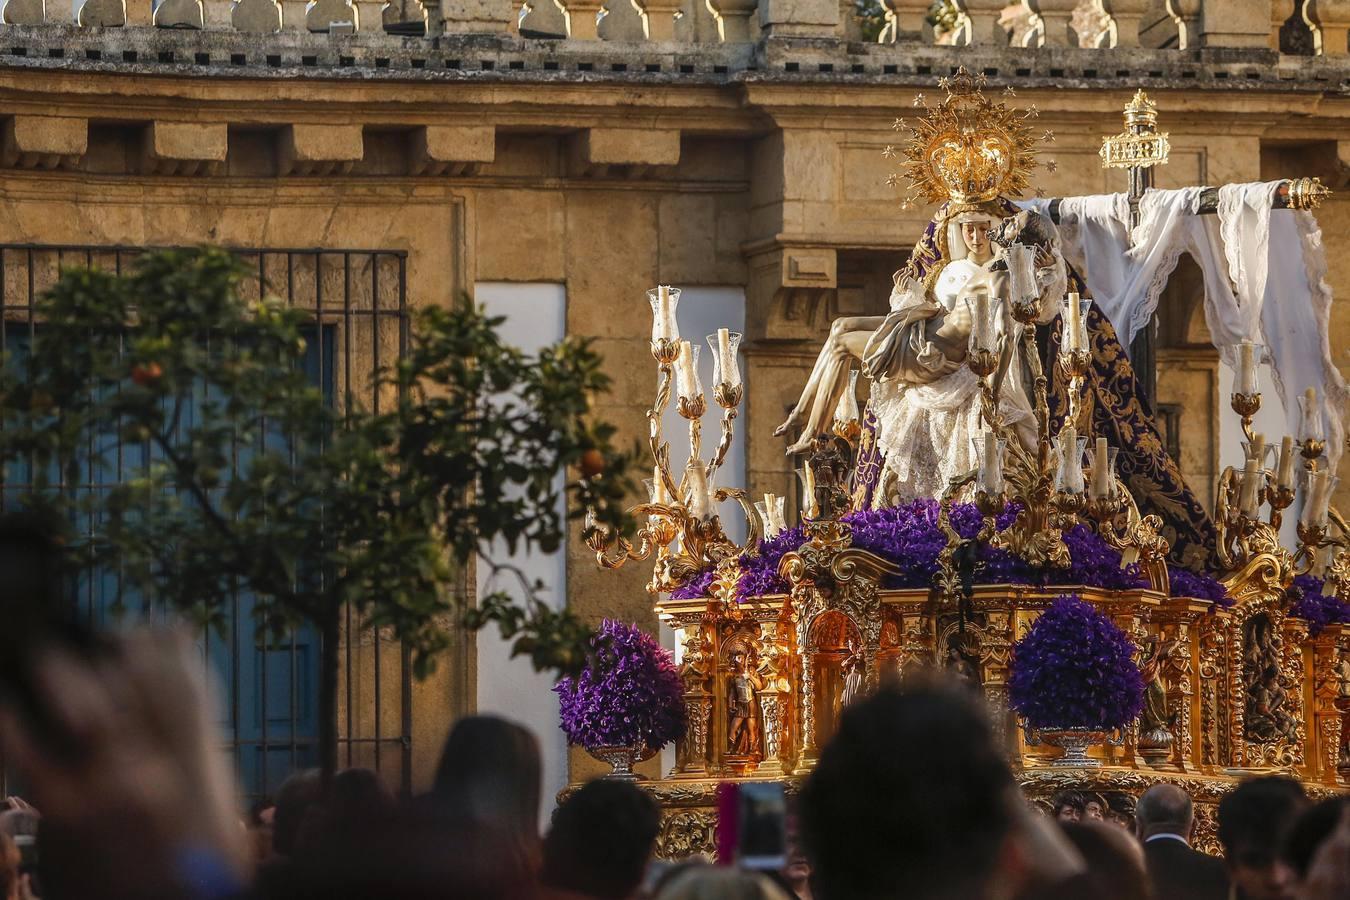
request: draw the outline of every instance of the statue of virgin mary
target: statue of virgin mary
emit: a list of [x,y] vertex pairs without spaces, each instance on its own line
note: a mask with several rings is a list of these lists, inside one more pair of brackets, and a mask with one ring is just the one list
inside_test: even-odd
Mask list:
[[[992,306],[997,338],[1006,348],[1009,376],[1004,381],[1000,413],[1028,452],[1035,449],[1037,439],[1021,356],[1021,343],[1008,304],[1008,278],[1003,252],[989,238],[999,219],[979,205],[960,204],[944,218],[948,262],[936,269],[934,278],[918,279],[905,270],[898,274],[891,299],[892,311],[869,337],[861,358],[862,370],[872,382],[870,409],[876,419],[875,440],[884,460],[871,505],[892,505],[918,498],[940,496],[951,480],[975,469],[982,421],[980,380],[966,364],[976,295],[983,293]],[[1052,244],[1038,248],[1039,321],[1053,320],[1067,284],[1065,264]]]
[[[907,266],[895,275],[888,316],[837,319],[796,407],[776,433],[804,424],[802,436],[788,452],[804,451],[826,427],[855,358],[872,384],[869,408],[880,463],[867,505],[884,506],[942,494],[951,479],[975,469],[982,413],[980,380],[966,364],[976,298],[982,294],[992,307],[998,340],[1006,339],[1009,366],[999,413],[1029,451],[1036,447],[1032,410],[1022,376],[1021,352],[1008,304],[1007,268],[1002,249],[991,241],[991,232],[1014,212],[1000,201],[1000,190],[1021,190],[1033,160],[1025,124],[1008,110],[984,99],[975,80],[963,73],[950,81],[949,98],[923,121],[909,150],[909,179],[929,200],[943,203],[928,233],[937,240],[932,250],[921,243]],[[1049,238],[1054,229],[1046,219],[1037,257],[1040,322],[1053,320],[1067,284],[1065,264]]]

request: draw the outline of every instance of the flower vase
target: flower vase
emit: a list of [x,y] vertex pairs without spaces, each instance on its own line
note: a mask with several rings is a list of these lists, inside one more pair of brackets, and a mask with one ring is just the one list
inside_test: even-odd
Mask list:
[[1101,759],[1087,756],[1088,750],[1095,746],[1107,744],[1118,746],[1124,741],[1118,731],[1087,727],[1043,728],[1033,728],[1023,725],[1028,745],[1042,745],[1060,748],[1064,752],[1059,756],[1047,762],[1053,768],[1099,768],[1103,765]]
[[586,748],[588,753],[598,760],[609,765],[612,771],[603,776],[605,779],[621,781],[636,781],[645,780],[644,777],[633,771],[635,765],[648,759],[655,755],[655,751],[643,744],[633,744],[631,745],[605,745]]

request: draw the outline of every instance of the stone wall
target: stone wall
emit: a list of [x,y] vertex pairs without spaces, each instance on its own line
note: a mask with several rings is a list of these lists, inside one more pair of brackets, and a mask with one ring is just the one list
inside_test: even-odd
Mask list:
[[[1076,48],[1054,36],[1039,50],[988,45],[938,46],[909,37],[917,4],[894,0],[899,42],[851,43],[816,2],[765,3],[754,27],[725,10],[704,40],[535,40],[510,34],[511,7],[477,6],[487,32],[450,34],[448,3],[425,38],[349,29],[243,32],[234,7],[234,27],[211,27],[220,6],[207,2],[204,29],[154,28],[127,3],[125,28],[0,25],[0,242],[147,245],[212,243],[245,247],[405,249],[410,305],[450,304],[477,281],[556,282],[566,285],[568,329],[595,337],[616,385],[596,410],[620,425],[622,440],[643,436],[653,380],[645,290],[656,284],[745,286],[748,406],[742,415],[751,490],[795,493],[782,442],[769,436],[797,392],[831,317],[884,310],[890,278],[932,211],[900,208],[882,149],[897,140],[891,123],[940,98],[937,79],[962,64],[988,74],[992,91],[1015,90],[1017,105],[1037,105],[1048,142],[1034,186],[1049,196],[1125,189],[1123,176],[1099,167],[1101,136],[1119,131],[1122,106],[1141,85],[1157,100],[1174,149],[1162,186],[1312,175],[1341,187],[1349,106],[1343,96],[1349,69],[1338,58],[1281,56],[1260,28],[1205,32],[1195,23],[1182,49]],[[1165,320],[1163,400],[1184,404],[1180,441],[1184,468],[1199,482],[1215,477],[1217,456],[1214,359],[1188,316]],[[568,547],[569,602],[588,617],[613,616],[656,626],[641,570],[601,573],[575,540]],[[415,778],[429,778],[444,730],[475,696],[469,646],[431,682],[414,688]],[[1350,255],[1339,251],[1350,203],[1335,196],[1321,212],[1337,295],[1350,296]],[[1345,347],[1350,315],[1343,299],[1333,311],[1333,347]],[[18,0],[9,0],[5,21],[20,22]],[[472,18],[468,3],[456,5],[459,25]],[[578,755],[575,775],[594,770]]]

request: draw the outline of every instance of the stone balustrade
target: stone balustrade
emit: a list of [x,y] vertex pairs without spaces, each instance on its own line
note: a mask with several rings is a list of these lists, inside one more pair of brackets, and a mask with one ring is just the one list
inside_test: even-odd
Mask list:
[[1070,47],[1101,49],[1145,47],[1184,50],[1215,48],[1266,48],[1308,55],[1347,56],[1350,0],[1167,0],[1159,7],[1150,0],[953,0],[934,24],[932,0],[880,0],[874,17],[860,19],[851,0],[389,0],[76,0],[74,9],[62,0],[4,0],[0,26],[72,26],[84,29],[123,27],[269,34],[286,32],[387,34],[404,38],[483,34],[515,34],[532,39],[699,44],[752,43],[764,37],[875,40],[881,44],[978,46],[1011,48]]

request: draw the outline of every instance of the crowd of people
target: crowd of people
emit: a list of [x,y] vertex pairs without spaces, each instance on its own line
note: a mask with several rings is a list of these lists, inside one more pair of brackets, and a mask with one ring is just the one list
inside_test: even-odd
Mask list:
[[0,697],[0,751],[26,787],[25,799],[7,798],[0,816],[0,900],[120,898],[335,898],[515,900],[890,900],[1221,900],[1345,900],[1350,897],[1350,800],[1342,796],[1313,802],[1294,779],[1271,776],[1248,779],[1222,798],[1216,818],[1222,858],[1193,849],[1196,815],[1191,796],[1175,784],[1156,784],[1138,797],[1065,791],[1044,808],[1026,801],[984,708],[964,688],[921,678],[881,690],[850,705],[788,811],[782,858],[770,865],[736,865],[734,860],[653,861],[662,818],[649,793],[634,784],[601,779],[567,793],[541,833],[541,762],[535,735],[502,719],[470,716],[454,726],[430,791],[413,798],[397,798],[372,770],[347,768],[326,780],[312,770],[295,774],[272,796],[241,816],[228,763],[217,750],[209,699],[191,643],[180,636],[130,634],[117,655],[87,659],[53,650],[37,664],[35,704]]

